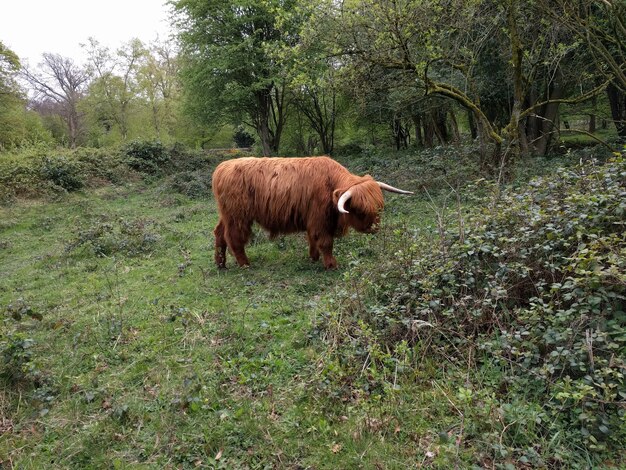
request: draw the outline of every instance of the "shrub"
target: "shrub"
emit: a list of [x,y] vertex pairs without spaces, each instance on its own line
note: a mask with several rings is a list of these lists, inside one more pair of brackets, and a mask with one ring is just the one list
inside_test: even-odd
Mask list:
[[58,156],[54,157],[44,157],[41,166],[41,173],[44,180],[47,180],[69,192],[75,191],[84,187],[84,182],[81,173],[81,168],[79,163],[64,156]]
[[238,148],[249,148],[253,146],[255,142],[255,138],[242,127],[238,127],[235,132],[233,136],[234,141]]
[[187,171],[176,173],[171,177],[167,185],[171,189],[190,198],[194,199],[205,198],[211,196],[211,175],[209,171],[203,170],[197,171]]
[[169,162],[170,156],[166,148],[160,142],[154,141],[132,141],[123,150],[126,157],[126,162],[131,168],[141,172],[153,175],[161,172],[163,167]]
[[[589,163],[558,171],[555,176],[532,180],[525,189],[504,191],[496,202],[476,207],[460,227],[444,230],[437,246],[406,237],[404,253],[396,253],[396,260],[374,274],[358,266],[346,275],[351,286],[340,298],[341,331],[331,313],[323,325],[340,344],[344,378],[369,382],[368,387],[379,386],[383,370],[390,376],[400,363],[406,365],[407,346],[415,368],[426,358],[462,369],[475,362],[476,366],[467,376],[489,377],[491,392],[503,410],[522,397],[536,404],[541,413],[532,427],[524,427],[514,441],[502,440],[509,425],[494,434],[509,455],[555,433],[563,433],[569,450],[618,451],[626,438],[626,240],[626,163],[620,158],[604,165]],[[379,373],[364,375],[365,364]]]
[[97,149],[95,148],[78,148],[69,154],[81,165],[83,176],[87,181],[87,185],[91,186],[108,182],[116,184],[120,183],[128,179],[129,168],[125,163],[119,151],[108,148]]
[[71,192],[89,186],[105,184],[109,182],[118,183],[128,178],[128,168],[118,152],[107,149],[97,149],[81,148],[73,150],[65,150],[61,153],[50,157],[47,150],[33,150],[13,155],[0,155],[0,204],[6,204],[17,198],[32,198],[53,196],[63,192]]
[[24,332],[19,330],[23,323],[28,318],[35,319],[41,321],[43,316],[35,311],[22,299],[18,299],[5,307],[4,314],[2,319],[3,327],[0,333],[0,352],[4,361],[4,367],[1,374],[11,383],[21,382],[29,379],[35,381],[38,379],[39,373],[33,360],[33,347],[36,342]]
[[154,226],[154,222],[146,220],[126,220],[121,218],[112,222],[104,217],[86,228],[79,227],[76,231],[74,239],[66,245],[66,252],[70,253],[80,248],[86,249],[94,255],[100,257],[118,254],[133,256],[149,253],[154,249],[160,237],[148,229]]

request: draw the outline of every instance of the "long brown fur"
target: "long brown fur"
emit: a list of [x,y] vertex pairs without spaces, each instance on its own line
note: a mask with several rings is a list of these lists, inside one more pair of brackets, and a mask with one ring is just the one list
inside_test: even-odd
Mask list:
[[[239,265],[250,265],[244,247],[250,237],[253,221],[268,230],[271,236],[296,232],[306,231],[310,247],[309,254],[316,261],[322,253],[326,268],[336,268],[336,261],[332,254],[333,237],[345,235],[350,227],[363,232],[371,232],[384,206],[384,199],[379,185],[368,175],[362,177],[352,174],[342,165],[328,157],[308,157],[304,158],[242,158],[223,162],[216,168],[212,178],[212,187],[217,203],[220,219],[214,232],[216,237],[216,264],[221,267],[225,267],[225,255],[227,246],[235,256]],[[338,198],[349,189],[353,195],[345,206],[350,214],[340,214],[337,208]]]

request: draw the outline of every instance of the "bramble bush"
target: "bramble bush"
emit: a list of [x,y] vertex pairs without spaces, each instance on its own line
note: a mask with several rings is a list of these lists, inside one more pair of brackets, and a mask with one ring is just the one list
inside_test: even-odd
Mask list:
[[76,161],[63,156],[56,157],[44,157],[41,166],[41,173],[44,180],[49,181],[69,192],[75,191],[81,189],[84,185],[84,181],[81,174],[80,164]]
[[100,149],[91,148],[63,149],[51,154],[49,149],[39,148],[17,154],[0,154],[0,204],[7,204],[19,198],[48,198],[86,188],[98,187],[109,184],[120,184],[146,177],[151,179],[164,177],[164,189],[177,191],[192,198],[204,197],[210,195],[210,176],[214,167],[223,160],[249,155],[238,149],[216,152],[192,151],[178,144],[166,148],[161,142],[145,141],[134,141],[119,149],[104,148]]
[[133,141],[126,145],[123,150],[128,166],[137,171],[153,175],[160,173],[164,167],[168,164],[170,157],[169,153],[164,145],[157,141]]
[[118,254],[129,256],[137,256],[152,252],[160,239],[159,235],[152,230],[156,224],[152,221],[143,219],[127,220],[123,218],[111,219],[103,215],[100,219],[90,224],[86,227],[81,226],[76,229],[72,241],[66,244],[65,253],[74,253],[80,249],[98,257],[112,256]]
[[[348,287],[337,299],[337,312],[329,312],[321,322],[335,348],[336,363],[341,364],[341,372],[333,372],[342,382],[383,393],[391,377],[408,370],[419,377],[422,364],[436,362],[444,369],[464,371],[468,395],[482,396],[471,410],[483,428],[475,435],[486,442],[483,458],[502,462],[533,462],[538,465],[566,464],[575,461],[577,453],[607,455],[621,451],[626,440],[626,188],[626,162],[620,157],[602,165],[590,162],[557,171],[556,175],[532,180],[524,189],[496,191],[498,198],[475,206],[468,215],[457,215],[456,223],[439,227],[438,237],[431,241],[405,234],[399,251],[375,271],[358,264],[345,275]],[[501,419],[494,419],[493,410],[480,415],[480,403],[494,403]]]
[[119,152],[106,149],[92,149],[82,148],[73,150],[66,149],[51,155],[48,150],[41,149],[16,155],[0,155],[0,204],[5,204],[17,198],[32,198],[53,196],[62,193],[76,191],[85,187],[92,187],[109,183],[118,183],[128,178],[129,169],[123,162]]
[[5,307],[1,318],[2,328],[0,332],[0,353],[4,359],[0,373],[11,384],[28,381],[38,382],[40,373],[35,364],[33,354],[33,347],[36,343],[26,332],[23,325],[28,318],[40,321],[44,317],[22,299],[18,299]]

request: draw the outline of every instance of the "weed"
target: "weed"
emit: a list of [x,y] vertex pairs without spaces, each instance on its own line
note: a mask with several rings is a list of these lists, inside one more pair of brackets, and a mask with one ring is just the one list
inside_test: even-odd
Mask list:
[[5,307],[2,320],[3,328],[0,334],[0,353],[3,357],[5,363],[1,373],[9,382],[14,384],[26,381],[37,382],[41,374],[34,360],[33,350],[36,341],[25,332],[17,329],[29,318],[41,321],[43,317],[41,313],[34,310],[30,305],[20,298]]
[[84,182],[80,174],[81,170],[76,161],[67,158],[63,156],[53,158],[49,157],[44,157],[42,166],[41,168],[43,179],[47,180],[69,192],[78,190],[84,186]]
[[94,255],[102,257],[118,254],[129,256],[136,256],[152,252],[160,239],[159,235],[149,230],[156,225],[153,221],[143,219],[129,220],[122,218],[112,220],[105,216],[98,221],[91,224],[86,228],[79,227],[73,240],[67,243],[65,251],[70,254],[80,248],[86,248]]

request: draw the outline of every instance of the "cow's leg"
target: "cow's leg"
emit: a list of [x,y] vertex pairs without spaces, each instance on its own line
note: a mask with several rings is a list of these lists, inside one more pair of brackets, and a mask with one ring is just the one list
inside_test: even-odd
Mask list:
[[235,257],[239,266],[249,266],[249,261],[244,248],[250,237],[251,233],[252,222],[230,223],[226,224],[225,236],[228,246]]
[[333,246],[333,240],[332,236],[328,235],[322,235],[319,237],[318,244],[319,250],[321,251],[323,258],[323,262],[326,269],[337,269],[337,262],[335,258],[332,254]]
[[225,268],[227,243],[225,236],[225,227],[223,221],[220,219],[214,231],[215,239],[215,262],[218,268]]
[[307,237],[309,245],[309,254],[310,258],[314,261],[319,261],[320,253],[318,247],[318,242],[319,236],[312,231],[307,231]]

